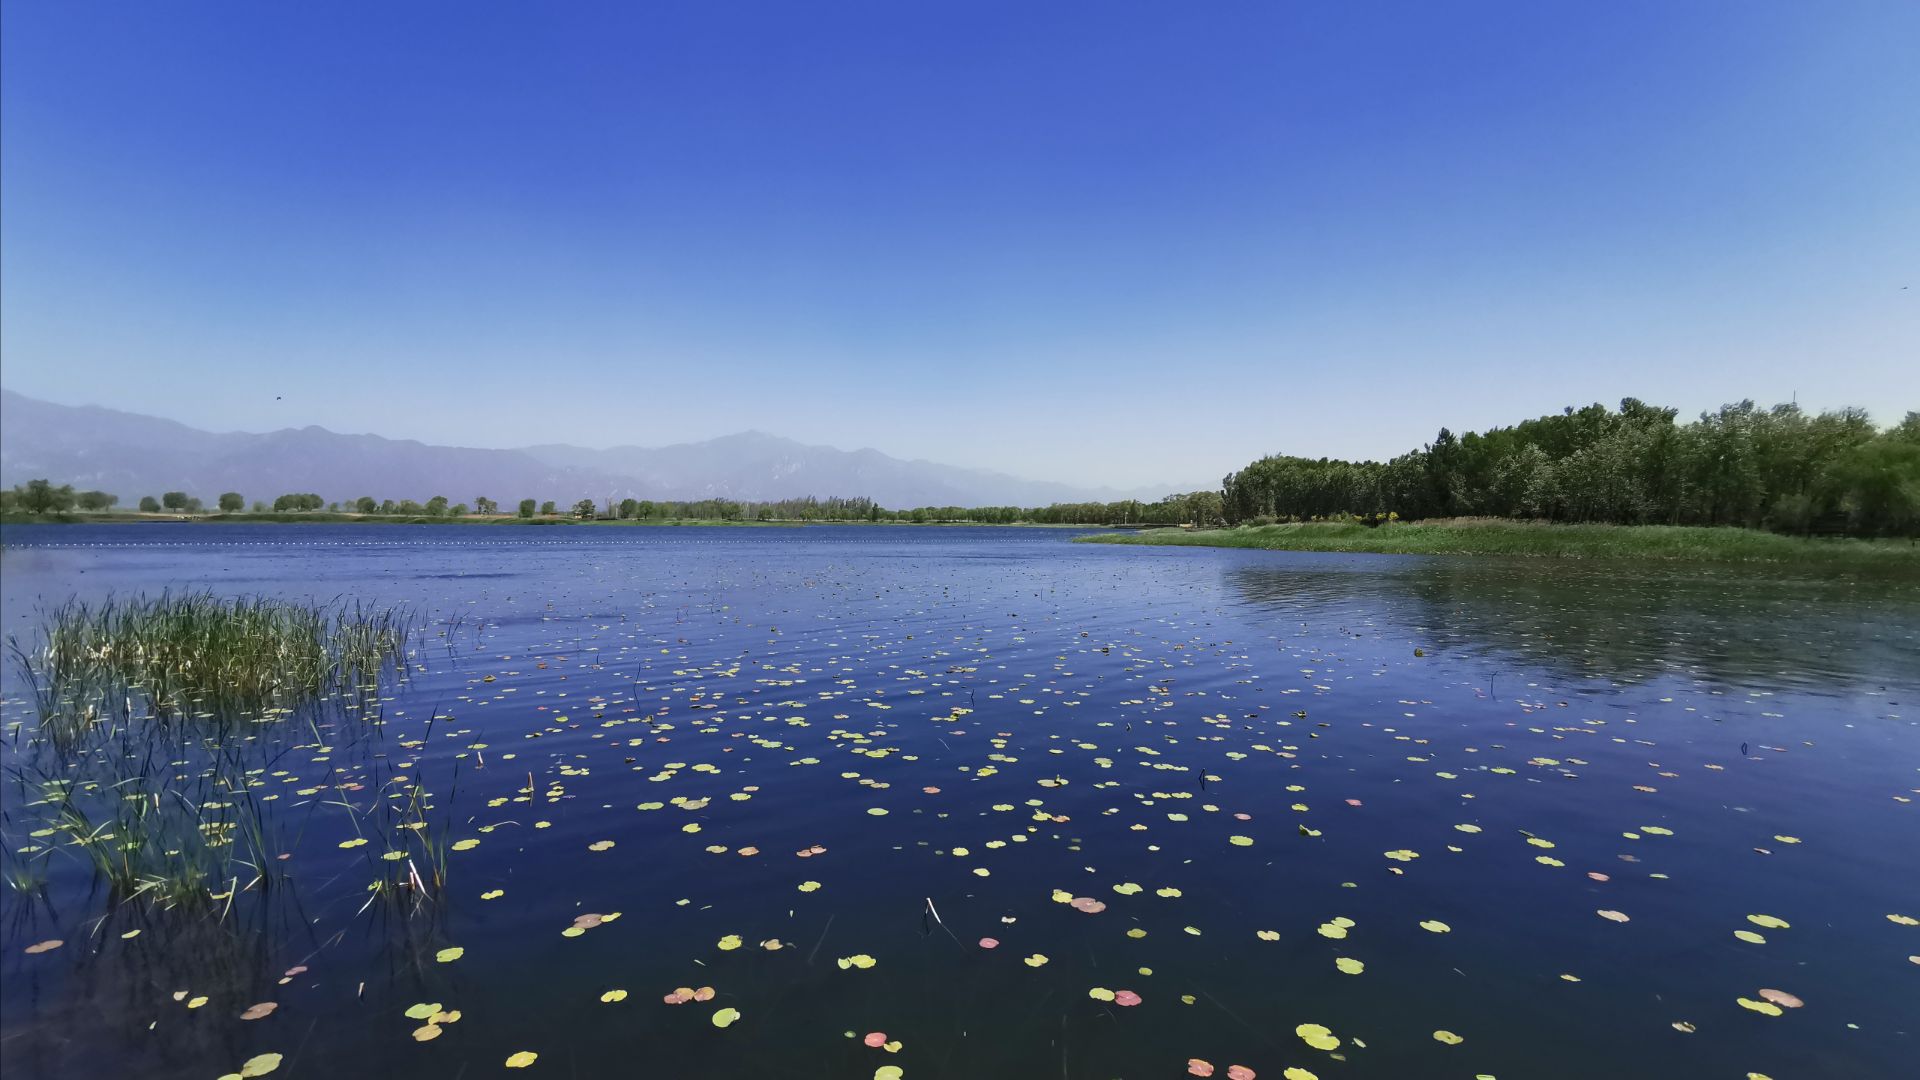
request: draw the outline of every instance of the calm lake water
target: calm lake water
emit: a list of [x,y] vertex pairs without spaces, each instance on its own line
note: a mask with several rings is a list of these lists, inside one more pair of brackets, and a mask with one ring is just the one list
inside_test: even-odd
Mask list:
[[[37,838],[21,787],[5,784],[8,866],[40,865],[45,893],[0,892],[0,1050],[6,1077],[215,1077],[277,1052],[280,1076],[851,1078],[1177,1078],[1206,1061],[1218,1076],[1357,1078],[1897,1077],[1920,1055],[1920,794],[1920,586],[1918,579],[1692,568],[1072,545],[1068,531],[979,528],[591,529],[142,526],[7,527],[0,571],[5,630],[30,644],[44,603],[173,589],[408,604],[428,626],[406,673],[363,709],[258,725],[269,840],[285,879],[191,913],[112,903],[83,860]],[[426,790],[427,838],[449,843],[446,885],[425,901],[372,895],[389,835],[355,847],[416,784]],[[18,674],[8,666],[5,723],[32,725]],[[1296,1029],[1321,1024],[1338,1046],[1316,1049]],[[417,1004],[461,1017],[431,1025],[405,1014]]]

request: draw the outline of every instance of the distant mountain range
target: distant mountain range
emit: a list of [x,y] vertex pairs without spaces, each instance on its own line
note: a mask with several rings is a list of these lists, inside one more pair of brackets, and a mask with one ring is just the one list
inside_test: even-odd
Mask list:
[[460,503],[484,494],[507,506],[525,497],[571,502],[583,498],[686,500],[723,498],[746,501],[811,496],[869,497],[884,507],[1022,505],[1157,498],[1186,488],[1166,487],[1127,491],[1027,480],[991,471],[897,459],[872,449],[848,451],[752,432],[656,448],[630,446],[599,450],[557,444],[505,450],[437,446],[370,435],[344,435],[315,426],[262,433],[210,433],[169,420],[91,406],[61,406],[0,389],[0,487],[38,478],[116,494],[127,507],[140,497],[177,489],[211,502],[221,492],[236,491],[251,500],[304,491],[342,502],[358,497],[426,499],[438,493]]

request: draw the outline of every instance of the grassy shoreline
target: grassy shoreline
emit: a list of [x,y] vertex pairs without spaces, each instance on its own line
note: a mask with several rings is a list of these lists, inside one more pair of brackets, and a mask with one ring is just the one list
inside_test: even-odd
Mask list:
[[1906,540],[1807,539],[1748,529],[1660,526],[1568,525],[1495,519],[1448,519],[1373,527],[1343,523],[1308,523],[1197,530],[1159,529],[1078,538],[1076,542],[1360,553],[1659,560],[1687,562],[1817,564],[1920,568],[1920,547]]
[[521,526],[706,527],[923,526],[1057,528],[1099,528],[1105,526],[1035,522],[988,523],[963,521],[844,520],[800,519],[743,520],[685,518],[587,519],[553,516],[522,518],[515,515],[461,516],[387,515],[324,511],[294,512],[249,512],[186,514],[119,511],[34,514],[14,511],[0,514],[0,525],[181,523],[196,524],[314,524]]

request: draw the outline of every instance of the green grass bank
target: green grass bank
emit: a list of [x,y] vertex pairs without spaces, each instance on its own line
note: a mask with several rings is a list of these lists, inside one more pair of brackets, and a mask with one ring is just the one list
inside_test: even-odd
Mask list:
[[1160,529],[1080,537],[1076,542],[1392,554],[1514,556],[1568,558],[1665,560],[1681,562],[1899,566],[1920,569],[1920,546],[1908,540],[1806,539],[1749,529],[1666,526],[1568,525],[1498,519],[1447,519],[1370,527],[1348,523],[1306,523],[1196,530]]

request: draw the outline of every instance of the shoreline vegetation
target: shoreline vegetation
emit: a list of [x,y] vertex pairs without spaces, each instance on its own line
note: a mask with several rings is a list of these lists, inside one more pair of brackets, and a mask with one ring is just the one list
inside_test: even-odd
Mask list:
[[1710,563],[1764,563],[1920,569],[1920,546],[1910,539],[1806,538],[1738,527],[1576,524],[1484,518],[1455,518],[1403,523],[1312,522],[1201,529],[1161,528],[1078,537],[1080,543],[1215,547],[1264,550],[1419,555],[1452,555],[1641,560]]
[[571,504],[525,498],[512,507],[479,495],[468,505],[437,494],[424,502],[363,497],[330,502],[316,493],[286,493],[268,502],[225,491],[209,504],[185,490],[138,498],[137,512],[119,507],[119,495],[36,479],[0,493],[0,523],[137,522],[526,525],[797,526],[828,524],[1004,525],[1109,528],[1120,534],[1091,538],[1102,542],[1409,554],[1482,554],[1723,562],[1858,563],[1912,560],[1920,548],[1920,411],[1883,430],[1859,408],[1808,414],[1789,402],[1765,410],[1746,400],[1680,423],[1675,410],[1626,397],[1616,410],[1597,404],[1458,436],[1442,427],[1432,442],[1384,462],[1269,455],[1225,476],[1219,489],[1168,495],[1157,501],[1055,503],[1048,506],[928,506],[891,510],[866,497],[664,500],[582,498]]
[[914,526],[919,525],[964,526],[996,525],[1041,528],[1102,528],[1107,526],[1086,523],[1025,521],[987,522],[961,520],[885,518],[879,520],[779,518],[754,519],[682,517],[629,519],[597,517],[539,516],[527,519],[512,515],[474,515],[450,516],[361,514],[346,512],[253,513],[249,512],[184,514],[123,512],[75,512],[36,514],[11,511],[0,513],[0,524],[132,524],[136,523],[211,524],[349,524],[390,525],[660,527],[794,527],[832,525]]

